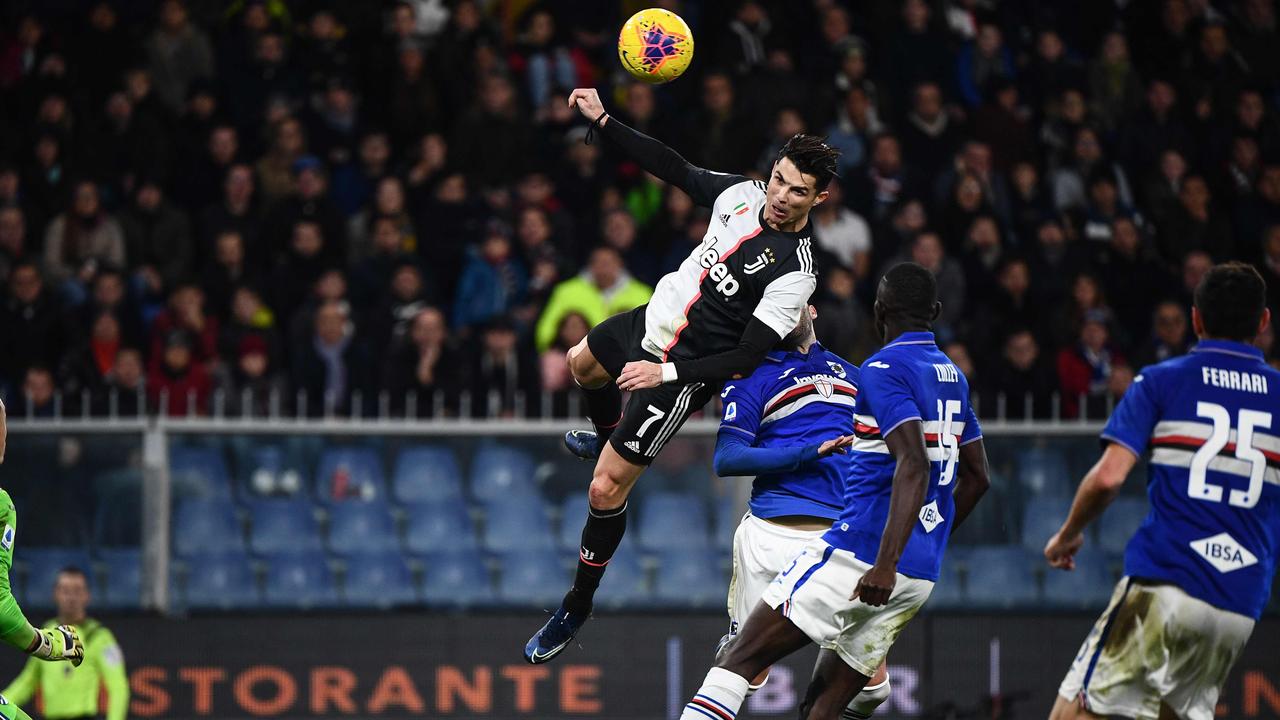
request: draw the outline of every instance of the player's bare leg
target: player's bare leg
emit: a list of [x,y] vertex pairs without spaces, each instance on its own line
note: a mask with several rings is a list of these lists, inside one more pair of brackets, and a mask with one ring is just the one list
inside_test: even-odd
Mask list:
[[[824,649],[820,652],[811,681],[800,709],[799,717],[803,720],[809,718],[829,718],[858,717],[846,714],[852,701],[869,682],[868,676],[858,673],[833,651],[828,649]],[[885,671],[882,665],[876,675]]]
[[[854,720],[872,717],[874,710],[888,698],[890,689],[887,664],[882,662],[872,677],[847,706],[844,717]],[[722,644],[717,653],[716,660],[717,664],[722,664],[727,658],[730,650],[739,636],[734,636]],[[753,692],[762,687],[767,682],[771,668],[767,668],[751,680],[749,688]]]
[[566,353],[566,361],[575,382],[582,391],[587,405],[587,413],[594,426],[594,430],[576,430],[568,432],[565,437],[566,447],[575,455],[584,460],[596,460],[621,418],[621,392],[614,383],[613,379],[591,351],[586,337]]

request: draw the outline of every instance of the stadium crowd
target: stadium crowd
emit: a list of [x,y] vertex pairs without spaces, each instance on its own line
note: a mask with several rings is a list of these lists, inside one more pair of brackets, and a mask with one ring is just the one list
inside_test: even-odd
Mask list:
[[688,76],[659,88],[631,82],[616,63],[615,31],[638,3],[548,1],[45,0],[4,4],[0,48],[0,385],[12,414],[169,412],[504,414],[564,413],[571,384],[562,356],[597,321],[646,301],[651,287],[704,237],[707,213],[597,143],[563,100],[570,87],[598,86],[615,116],[711,169],[760,175],[793,132],[821,133],[843,150],[839,179],[813,219],[820,261],[818,335],[829,348],[857,362],[875,348],[868,313],[877,279],[888,265],[911,258],[936,272],[944,305],[937,336],[979,393],[981,415],[1100,415],[1143,365],[1185,352],[1191,344],[1190,291],[1212,262],[1239,258],[1257,265],[1280,308],[1280,24],[1275,0],[1081,1],[932,0],[656,2],[683,14],[696,32],[697,56]]

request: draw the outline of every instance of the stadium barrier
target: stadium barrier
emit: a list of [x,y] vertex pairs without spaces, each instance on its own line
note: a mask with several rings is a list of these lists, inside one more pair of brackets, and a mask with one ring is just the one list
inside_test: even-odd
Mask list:
[[[554,664],[527,666],[517,652],[540,616],[400,614],[313,617],[293,615],[281,617],[200,617],[183,620],[120,618],[110,623],[128,658],[132,690],[131,717],[187,719],[386,717],[674,719],[706,672],[726,620],[714,615],[601,615],[586,629],[578,646]],[[1000,718],[1010,720],[1045,717],[1061,680],[1094,617],[926,613],[912,621],[889,655],[892,694],[877,718]],[[1217,717],[1241,720],[1280,719],[1280,666],[1274,650],[1280,640],[1280,625],[1261,623],[1225,685]],[[764,689],[748,701],[750,717],[794,717],[817,654],[812,647],[776,667]],[[23,660],[17,653],[0,654],[0,676],[13,677]]]

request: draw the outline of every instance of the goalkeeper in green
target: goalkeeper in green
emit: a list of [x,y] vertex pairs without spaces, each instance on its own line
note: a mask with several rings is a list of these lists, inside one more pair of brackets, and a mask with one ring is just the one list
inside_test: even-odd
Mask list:
[[[84,659],[84,649],[76,628],[67,625],[38,630],[27,620],[11,591],[9,577],[17,529],[15,507],[7,492],[0,488],[0,641],[39,659],[49,661],[67,661],[78,667]],[[30,720],[30,716],[0,696],[0,718],[7,720]],[[7,439],[7,426],[4,405],[0,401],[0,463],[3,463]]]

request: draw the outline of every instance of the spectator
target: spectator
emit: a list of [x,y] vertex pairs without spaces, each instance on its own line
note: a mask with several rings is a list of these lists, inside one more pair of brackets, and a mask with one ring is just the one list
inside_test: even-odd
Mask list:
[[469,179],[482,185],[499,185],[513,180],[524,172],[526,159],[532,155],[532,137],[528,123],[520,114],[516,95],[509,80],[498,75],[489,75],[481,80],[478,104],[460,117],[456,125],[455,136],[449,143],[458,167],[469,173]]
[[1135,224],[1127,218],[1118,218],[1112,225],[1110,245],[1099,257],[1097,263],[1105,295],[1111,299],[1122,327],[1129,329],[1137,337],[1146,336],[1152,309],[1159,298],[1169,295],[1171,288],[1171,278],[1165,267],[1145,244]]
[[426,52],[421,42],[416,40],[402,41],[398,49],[396,66],[391,84],[388,115],[392,137],[398,144],[403,145],[426,130],[438,131],[444,125],[438,87],[426,64]]
[[142,314],[134,301],[128,294],[124,275],[120,271],[113,268],[104,268],[94,279],[89,299],[80,309],[72,324],[73,330],[84,333],[88,332],[97,316],[104,312],[112,314],[120,323],[122,335],[125,344],[135,347],[141,346],[146,336]]
[[416,263],[406,260],[397,265],[393,271],[389,290],[371,314],[367,324],[369,341],[374,349],[373,354],[379,358],[390,347],[402,342],[414,317],[429,305],[428,292],[423,279],[423,273]]
[[1195,288],[1198,286],[1205,273],[1213,266],[1212,258],[1205,251],[1193,250],[1183,259],[1181,269],[1181,286],[1180,290],[1184,308],[1192,307]]
[[819,291],[815,293],[813,303],[818,311],[814,321],[815,331],[829,350],[855,363],[859,363],[875,350],[874,332],[869,313],[856,296],[856,279],[852,272],[842,266],[836,265],[821,274]]
[[[943,344],[951,341],[959,330],[959,324],[965,316],[966,281],[962,267],[956,260],[948,256],[940,237],[934,232],[925,232],[920,234],[910,246],[907,256],[900,260],[909,260],[921,265],[934,274],[938,288],[938,298],[942,305],[941,313],[934,323],[934,331]],[[891,261],[890,266],[898,263]]]
[[870,227],[864,219],[844,205],[843,189],[838,181],[833,181],[828,187],[828,198],[815,208],[812,214],[815,241],[820,248],[834,256],[843,267],[853,270],[859,280],[868,274],[872,243]]
[[296,310],[306,299],[308,292],[315,282],[329,267],[329,263],[323,253],[325,241],[319,224],[308,220],[301,220],[294,225],[290,245],[287,253],[277,261],[270,277],[271,305],[283,317],[291,317]]
[[1073,277],[1069,285],[1070,295],[1068,302],[1058,304],[1050,325],[1049,346],[1055,348],[1062,348],[1078,340],[1080,326],[1089,312],[1097,310],[1110,317],[1111,311],[1104,291],[1097,276],[1088,271],[1082,271]]
[[45,235],[44,252],[45,269],[51,281],[58,285],[63,295],[72,306],[84,303],[87,287],[100,266],[125,267],[126,255],[124,237],[119,223],[101,207],[97,186],[87,181],[80,181],[75,187],[70,210],[56,217],[49,225]]
[[256,334],[248,334],[241,337],[227,370],[221,373],[218,382],[218,388],[224,407],[220,409],[226,416],[244,416],[265,417],[277,412],[283,402],[288,399],[286,383],[274,367],[273,355],[265,338]]
[[52,373],[46,366],[34,365],[26,370],[21,388],[21,392],[7,412],[10,417],[17,418],[29,417],[40,418],[54,418],[58,410],[55,385]]
[[234,232],[239,234],[244,244],[246,257],[250,265],[258,269],[265,267],[269,255],[260,247],[260,218],[255,199],[254,175],[250,167],[244,164],[237,164],[229,168],[222,185],[223,195],[219,202],[204,208],[200,218],[200,246],[197,255],[201,263],[207,263],[216,256],[216,240],[223,232]]
[[1111,376],[1116,366],[1125,364],[1124,359],[1111,343],[1108,325],[1110,318],[1107,312],[1094,309],[1085,313],[1076,344],[1061,349],[1057,361],[1059,388],[1062,394],[1064,418],[1077,418],[1082,411],[1081,402],[1087,402],[1091,413],[1104,411],[1102,405],[1110,389]]
[[498,317],[488,322],[480,336],[480,345],[473,358],[469,388],[471,396],[471,417],[518,417],[531,411],[536,413],[539,407],[539,367],[536,356],[520,343],[513,324],[506,318]]
[[1025,94],[1034,109],[1042,111],[1048,103],[1066,89],[1082,87],[1085,79],[1083,66],[1070,51],[1057,31],[1051,28],[1044,28],[1037,33],[1034,55],[1022,77]]
[[134,285],[140,296],[146,299],[162,298],[166,289],[175,287],[192,268],[193,250],[189,224],[186,215],[168,203],[159,182],[148,179],[140,183],[134,198],[134,203],[122,216],[121,220],[129,258],[135,270]]
[[1235,256],[1235,244],[1227,220],[1214,211],[1208,184],[1202,176],[1190,175],[1184,179],[1178,196],[1179,204],[1172,212],[1166,227],[1161,229],[1161,253],[1174,267],[1192,250],[1200,250],[1211,253],[1215,260],[1222,261]]
[[178,113],[187,95],[187,88],[194,79],[212,76],[213,70],[213,51],[207,36],[199,29],[190,23],[185,5],[181,0],[166,0],[160,4],[159,25],[148,40],[147,51],[150,62],[150,68],[158,96],[171,112]]
[[1084,208],[1087,203],[1087,181],[1096,174],[1107,173],[1113,176],[1120,203],[1132,205],[1132,196],[1127,179],[1119,166],[1112,163],[1104,157],[1097,132],[1091,128],[1086,127],[1080,129],[1075,136],[1071,163],[1056,170],[1053,176],[1053,193],[1055,206],[1061,211]]
[[905,149],[904,158],[907,164],[925,176],[936,176],[957,149],[961,136],[961,130],[953,124],[944,107],[942,92],[938,84],[926,81],[915,88],[911,110],[907,115],[901,138]]
[[335,413],[340,415],[360,413],[364,408],[355,404],[354,394],[360,393],[367,404],[373,399],[369,394],[371,365],[367,351],[356,335],[356,329],[347,309],[340,302],[328,301],[315,310],[313,334],[293,352],[292,380],[305,397],[305,408],[299,408],[297,413],[315,417]]
[[36,265],[29,261],[22,261],[13,267],[7,285],[7,295],[0,318],[0,386],[16,386],[25,375],[28,368],[34,365],[49,367],[57,363],[70,339],[64,323],[60,305],[44,288],[43,280]]
[[583,315],[593,326],[613,315],[630,310],[646,303],[652,294],[652,289],[632,277],[627,271],[617,250],[609,247],[598,247],[591,254],[588,264],[578,276],[562,282],[555,287],[537,324],[535,337],[538,351],[545,351],[555,339],[557,329],[564,315],[573,312]]
[[853,207],[859,214],[873,222],[883,220],[900,201],[913,197],[917,190],[913,175],[903,163],[900,143],[897,137],[887,132],[876,136],[872,143],[871,160],[864,172],[854,176],[850,194],[859,204]]
[[1152,324],[1154,331],[1138,350],[1135,356],[1135,365],[1140,368],[1157,363],[1185,354],[1194,345],[1195,339],[1190,330],[1185,311],[1179,303],[1172,301],[1163,301],[1156,306]]
[[1038,169],[1031,162],[1019,162],[1013,168],[1010,174],[1011,181],[1010,204],[1010,223],[1014,238],[1018,243],[1027,246],[1035,241],[1042,222],[1055,216],[1055,208],[1041,181]]
[[231,313],[232,295],[237,287],[248,285],[257,287],[261,285],[261,279],[248,262],[243,236],[238,231],[227,229],[217,236],[212,267],[204,271],[203,289],[208,302],[209,311],[214,317],[225,320]]
[[577,71],[570,50],[556,42],[556,30],[554,17],[550,11],[544,8],[535,8],[527,14],[523,36],[517,41],[515,70],[524,72],[527,95],[533,107],[543,107],[555,91],[572,89],[577,83]]
[[888,54],[883,66],[886,77],[885,88],[894,95],[890,98],[891,106],[900,114],[908,105],[907,93],[921,83],[932,82],[950,88],[955,86],[950,79],[953,72],[953,61],[947,50],[948,41],[945,35],[934,26],[930,4],[924,0],[905,0],[901,5],[902,27],[895,32],[886,46]]
[[1131,61],[1127,41],[1123,33],[1114,29],[1104,37],[1098,53],[1088,69],[1090,94],[1094,112],[1105,128],[1111,131],[1119,129],[1125,118],[1135,113],[1142,103],[1142,87],[1140,79]]
[[1185,154],[1192,146],[1190,131],[1177,112],[1178,96],[1174,85],[1167,79],[1158,77],[1148,81],[1144,107],[1136,115],[1129,118],[1121,146],[1125,151],[1125,159],[1129,167],[1150,168],[1158,163],[1161,153],[1167,150],[1176,150]]
[[573,381],[566,359],[566,353],[585,339],[591,327],[586,318],[577,312],[564,315],[556,332],[555,341],[540,355],[541,388],[547,392],[564,392],[573,390]]
[[219,327],[217,319],[206,314],[204,293],[194,284],[186,283],[175,287],[169,296],[167,307],[156,317],[151,329],[152,342],[150,366],[152,374],[164,360],[174,331],[180,330],[186,333],[181,339],[194,364],[208,372],[207,364],[216,362]]
[[1266,284],[1268,296],[1268,306],[1274,308],[1280,308],[1280,224],[1270,226],[1266,232],[1262,245],[1261,260],[1258,265],[1258,269]]
[[482,243],[471,250],[460,280],[454,306],[453,328],[461,332],[488,322],[492,318],[509,314],[522,300],[528,286],[528,279],[522,265],[514,259],[508,228],[496,221],[489,225]]
[[402,252],[414,252],[418,245],[417,233],[407,207],[404,187],[401,180],[393,176],[387,176],[377,181],[372,204],[362,210],[352,218],[349,224],[350,254],[353,261],[359,261],[371,252],[372,239],[370,232],[374,219],[389,219],[394,222]]
[[146,413],[145,382],[142,355],[135,347],[122,347],[116,354],[114,364],[105,377],[104,388],[93,400],[92,414],[99,417],[107,416],[136,417]]
[[24,214],[21,208],[17,206],[0,206],[0,282],[7,282],[11,271],[16,263],[26,258],[27,252],[26,222]]
[[70,403],[69,411],[73,413],[80,405],[82,394],[87,397],[101,393],[105,387],[108,374],[114,366],[117,355],[123,345],[120,322],[109,312],[101,312],[92,323],[89,337],[83,340],[63,358],[59,370],[60,386]]
[[1123,203],[1119,197],[1114,177],[1110,172],[1102,171],[1090,176],[1088,183],[1088,199],[1080,232],[1081,239],[1095,243],[1110,243],[1113,225],[1119,219],[1129,219],[1135,226],[1141,227],[1142,220],[1131,207]]
[[1187,161],[1180,151],[1169,149],[1160,154],[1159,168],[1149,172],[1144,184],[1144,198],[1151,217],[1157,228],[1166,226],[1180,204],[1178,197],[1188,172]]
[[208,365],[196,356],[195,339],[186,329],[176,328],[167,331],[159,345],[161,349],[148,378],[147,389],[149,403],[160,413],[173,417],[208,414],[212,381]]
[[983,23],[978,27],[976,39],[965,43],[958,54],[956,61],[957,84],[961,98],[971,108],[976,108],[981,102],[983,89],[1000,80],[1010,80],[1014,78],[1015,72],[1012,53],[1005,47],[1002,33],[994,23]]
[[379,207],[374,211],[389,214],[406,213],[403,181],[390,176],[391,146],[386,133],[381,131],[369,131],[359,139],[358,156],[338,165],[334,173],[331,193],[343,215],[351,218],[350,233],[353,244],[364,240],[364,231],[370,212],[366,207],[371,198],[379,205],[391,202],[392,198],[383,198],[383,184],[393,179],[399,192],[398,204],[399,210],[383,210]]
[[459,376],[458,367],[460,360],[450,341],[448,330],[443,313],[436,308],[425,307],[413,318],[408,334],[392,349],[388,365],[386,387],[390,395],[393,413],[418,417],[435,417],[436,408],[456,408]]
[[1014,163],[1029,161],[1035,157],[1035,147],[1029,113],[1022,105],[1017,86],[1006,81],[992,87],[986,95],[983,105],[974,112],[972,136],[977,141],[991,149],[992,166],[1002,172],[1009,170]]
[[988,415],[1015,420],[1044,419],[1050,417],[1052,398],[1057,388],[1052,372],[1042,359],[1039,345],[1032,330],[1015,327],[1004,340],[1000,358],[989,375],[984,380],[984,389],[981,395],[981,403]]
[[308,118],[308,150],[330,166],[338,167],[355,159],[360,120],[359,105],[354,90],[348,80],[340,76],[335,76],[328,78],[319,95],[319,101]]
[[738,113],[734,83],[727,74],[712,71],[703,78],[699,109],[691,113],[685,125],[685,136],[696,141],[686,144],[690,149],[690,160],[697,165],[726,172],[748,171],[750,159],[756,156],[752,149],[755,145],[752,126]]
[[270,149],[256,164],[257,183],[267,203],[282,199],[295,192],[295,169],[297,161],[305,155],[307,147],[303,127],[299,121],[291,117],[285,117],[275,122],[271,132],[272,139]]
[[191,131],[195,137],[188,140],[192,147],[186,149],[182,177],[177,179],[178,192],[173,196],[186,212],[194,213],[220,200],[227,174],[239,161],[241,152],[239,136],[234,126],[227,124],[218,124],[206,130],[196,129]]
[[347,260],[346,222],[337,206],[327,195],[327,181],[323,165],[317,157],[307,155],[294,162],[295,192],[288,197],[281,199],[269,208],[264,225],[265,244],[276,257],[283,251],[290,238],[290,234],[299,222],[308,222],[317,224],[324,242],[321,253],[326,262],[337,265]]
[[839,177],[850,177],[853,172],[865,163],[872,138],[885,130],[877,114],[876,109],[865,89],[860,87],[852,87],[845,93],[842,104],[837,110],[836,121],[826,129],[827,140],[828,144],[840,150],[841,154],[837,161],[837,169]]

